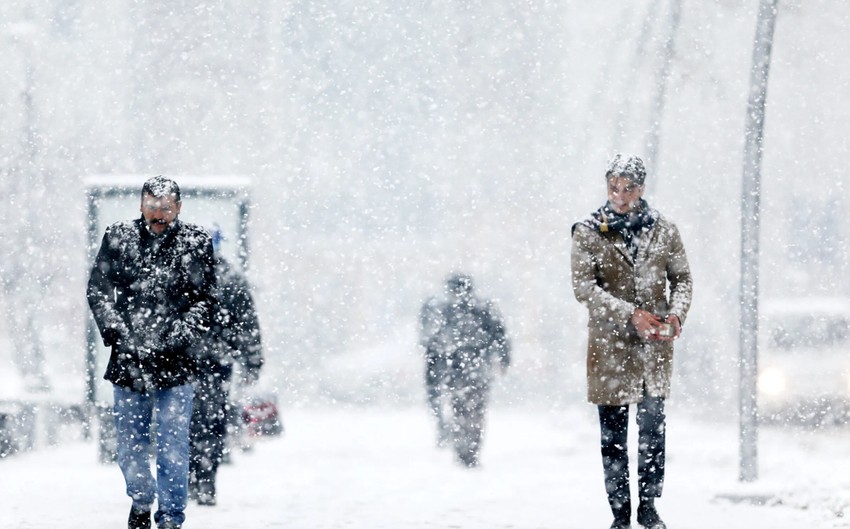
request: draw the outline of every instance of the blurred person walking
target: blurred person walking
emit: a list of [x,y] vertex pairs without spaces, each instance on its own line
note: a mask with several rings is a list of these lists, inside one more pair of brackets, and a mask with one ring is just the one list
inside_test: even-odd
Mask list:
[[192,347],[199,364],[199,373],[196,377],[191,429],[189,497],[204,506],[216,505],[216,479],[218,468],[223,459],[227,430],[227,420],[230,415],[230,388],[234,362],[238,363],[240,376],[239,385],[252,386],[258,379],[264,361],[259,322],[250,286],[245,276],[230,265],[220,252],[222,233],[216,227],[211,234],[215,257],[215,272],[217,283],[214,293],[217,301],[210,328],[199,344]]
[[[151,511],[154,498],[158,498],[158,508],[153,517],[159,529],[179,529],[184,522],[189,472],[189,433],[193,395],[192,382],[197,366],[190,349],[208,331],[213,306],[215,281],[213,249],[209,235],[203,228],[178,220],[182,204],[178,183],[168,178],[157,176],[146,181],[141,190],[140,219],[115,223],[107,228],[90,274],[87,291],[87,298],[104,344],[112,349],[104,377],[113,384],[118,465],[124,476],[127,494],[132,500],[127,529],[147,529],[151,527]],[[153,441],[156,447],[156,478],[150,468],[151,426],[154,416],[157,425]]]
[[510,366],[510,345],[501,316],[492,301],[480,299],[475,295],[471,276],[454,272],[446,280],[443,296],[428,298],[420,310],[420,343],[425,353],[425,380],[429,407],[437,422],[439,447],[451,442],[459,462],[468,467],[478,466],[486,411],[493,372],[492,363],[497,360],[503,372]]
[[586,219],[573,225],[571,260],[573,289],[576,299],[587,307],[589,313],[587,363],[588,400],[598,407],[605,486],[614,519],[610,529],[629,529],[631,521],[631,504],[627,440],[630,405],[635,404],[638,432],[638,493],[637,523],[649,529],[666,529],[655,507],[655,499],[661,496],[664,482],[666,438],[665,399],[669,396],[673,364],[673,340],[679,337],[691,303],[692,280],[684,247],[677,227],[643,199],[646,172],[642,160],[636,156],[618,154],[611,160],[605,175],[609,201]]

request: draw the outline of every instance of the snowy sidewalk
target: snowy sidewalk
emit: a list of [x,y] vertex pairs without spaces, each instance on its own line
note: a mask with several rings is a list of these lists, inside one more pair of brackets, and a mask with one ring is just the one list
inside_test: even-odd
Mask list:
[[[410,529],[431,528],[494,529],[607,529],[610,519],[603,489],[594,414],[589,406],[557,413],[513,409],[491,410],[481,467],[470,471],[455,464],[449,451],[435,448],[431,422],[424,409],[390,410],[377,409],[301,410],[285,413],[285,436],[259,443],[254,453],[235,453],[234,464],[222,467],[219,480],[219,506],[211,508],[190,505],[184,528]],[[817,433],[762,431],[760,450],[762,479],[747,486],[737,482],[737,431],[734,425],[702,424],[672,412],[669,420],[667,484],[659,509],[671,529],[816,528],[850,527],[850,431],[836,430]],[[76,442],[0,460],[0,527],[12,529],[54,529],[58,528],[123,529],[129,504],[118,467],[97,464],[95,443]],[[758,506],[717,499],[724,496],[771,496],[775,504]]]

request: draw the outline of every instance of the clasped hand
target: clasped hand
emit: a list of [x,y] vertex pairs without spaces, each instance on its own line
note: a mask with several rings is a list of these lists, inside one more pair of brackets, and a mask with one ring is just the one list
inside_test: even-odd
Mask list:
[[[681,323],[676,315],[670,315],[664,320],[654,314],[640,308],[636,308],[632,314],[630,320],[640,336],[644,339],[649,340],[668,341],[676,339],[681,333]],[[665,324],[670,324],[673,332],[669,335],[663,335],[662,330]]]

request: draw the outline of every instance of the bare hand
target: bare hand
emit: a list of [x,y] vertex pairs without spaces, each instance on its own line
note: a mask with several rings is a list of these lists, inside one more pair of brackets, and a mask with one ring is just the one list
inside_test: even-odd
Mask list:
[[636,308],[631,316],[630,321],[637,331],[639,336],[645,340],[656,340],[665,339],[658,334],[664,323],[659,317],[643,309]]
[[671,314],[666,318],[666,322],[673,326],[673,335],[668,339],[674,339],[678,338],[681,334],[682,328],[678,316]]

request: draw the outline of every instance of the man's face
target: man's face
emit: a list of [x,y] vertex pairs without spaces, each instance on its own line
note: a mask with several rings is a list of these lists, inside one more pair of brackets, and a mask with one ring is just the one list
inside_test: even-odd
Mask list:
[[613,176],[607,180],[607,185],[608,199],[613,210],[617,213],[623,214],[627,213],[633,209],[642,197],[644,190],[644,186],[639,186],[631,180],[627,178],[618,176]]
[[176,201],[174,195],[169,195],[164,198],[158,198],[145,192],[142,198],[140,210],[151,231],[160,236],[178,216],[182,203]]

